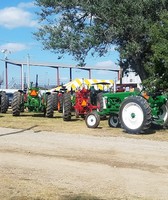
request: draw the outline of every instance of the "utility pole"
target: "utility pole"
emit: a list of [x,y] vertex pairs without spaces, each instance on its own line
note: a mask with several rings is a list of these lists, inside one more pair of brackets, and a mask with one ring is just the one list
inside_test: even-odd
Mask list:
[[121,57],[120,56],[119,66],[120,64],[119,75],[120,84],[122,84],[123,73],[123,69],[122,65],[123,65]]

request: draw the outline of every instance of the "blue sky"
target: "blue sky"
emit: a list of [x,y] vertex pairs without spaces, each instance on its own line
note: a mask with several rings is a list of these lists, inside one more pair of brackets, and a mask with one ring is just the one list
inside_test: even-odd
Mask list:
[[[29,54],[30,56],[30,61],[41,62],[51,62],[63,64],[67,64],[76,66],[77,62],[70,56],[64,55],[64,58],[60,60],[57,59],[57,55],[49,51],[43,50],[41,43],[34,38],[33,34],[37,29],[38,24],[37,17],[35,13],[37,9],[31,0],[11,0],[9,1],[5,0],[1,0],[0,7],[0,58],[3,59],[6,55],[10,60],[26,61]],[[118,52],[109,49],[109,53],[104,57],[96,57],[88,56],[86,60],[86,66],[98,67],[99,66],[107,67],[111,66],[113,70],[117,68],[116,64],[119,57]],[[41,68],[37,67],[30,67],[30,81],[35,81],[35,75],[38,74],[39,76],[39,83],[48,84],[56,84],[56,71],[57,70],[45,67]],[[103,79],[116,79],[118,75],[114,72],[102,71],[92,71],[92,78]],[[20,80],[20,68],[9,64],[8,70],[9,76],[9,83],[13,81],[13,80],[17,82]],[[72,73],[73,78],[88,78],[88,73],[83,70],[75,69]],[[60,82],[67,83],[69,79],[69,69],[60,69]],[[4,62],[0,61],[0,77],[3,77],[4,69]],[[28,70],[25,66],[24,71],[27,77]],[[7,53],[3,53],[5,49]]]

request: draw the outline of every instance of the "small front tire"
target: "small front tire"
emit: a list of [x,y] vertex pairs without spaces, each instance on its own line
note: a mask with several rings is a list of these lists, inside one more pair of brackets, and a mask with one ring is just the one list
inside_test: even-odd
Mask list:
[[100,116],[96,113],[98,112],[93,112],[89,113],[86,115],[85,122],[88,128],[94,128],[98,127],[98,126],[100,122]]

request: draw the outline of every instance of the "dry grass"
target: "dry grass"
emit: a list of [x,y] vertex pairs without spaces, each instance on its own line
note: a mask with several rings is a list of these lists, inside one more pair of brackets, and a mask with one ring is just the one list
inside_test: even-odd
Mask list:
[[116,136],[125,137],[143,139],[155,140],[164,141],[168,141],[168,129],[156,129],[156,127],[152,129],[147,133],[146,134],[134,135],[125,133],[121,128],[109,128],[107,120],[102,120],[100,123],[99,127],[95,129],[89,129],[86,125],[84,119],[80,118],[76,119],[74,115],[71,121],[67,122],[64,122],[62,118],[62,114],[55,112],[53,118],[45,118],[42,113],[30,113],[26,112],[22,113],[19,117],[13,117],[10,109],[6,114],[0,114],[0,126],[2,127],[22,129],[31,129],[35,132],[46,131],[51,131],[54,133],[60,133],[81,134],[85,134],[97,136],[102,136],[106,137],[107,136],[118,137]]

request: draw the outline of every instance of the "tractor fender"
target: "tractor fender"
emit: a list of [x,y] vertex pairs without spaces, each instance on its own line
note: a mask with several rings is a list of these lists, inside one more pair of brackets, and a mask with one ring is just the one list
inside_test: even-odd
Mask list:
[[18,92],[23,93],[24,93],[24,91],[19,89]]
[[48,91],[47,90],[46,94],[49,95],[52,93]]

